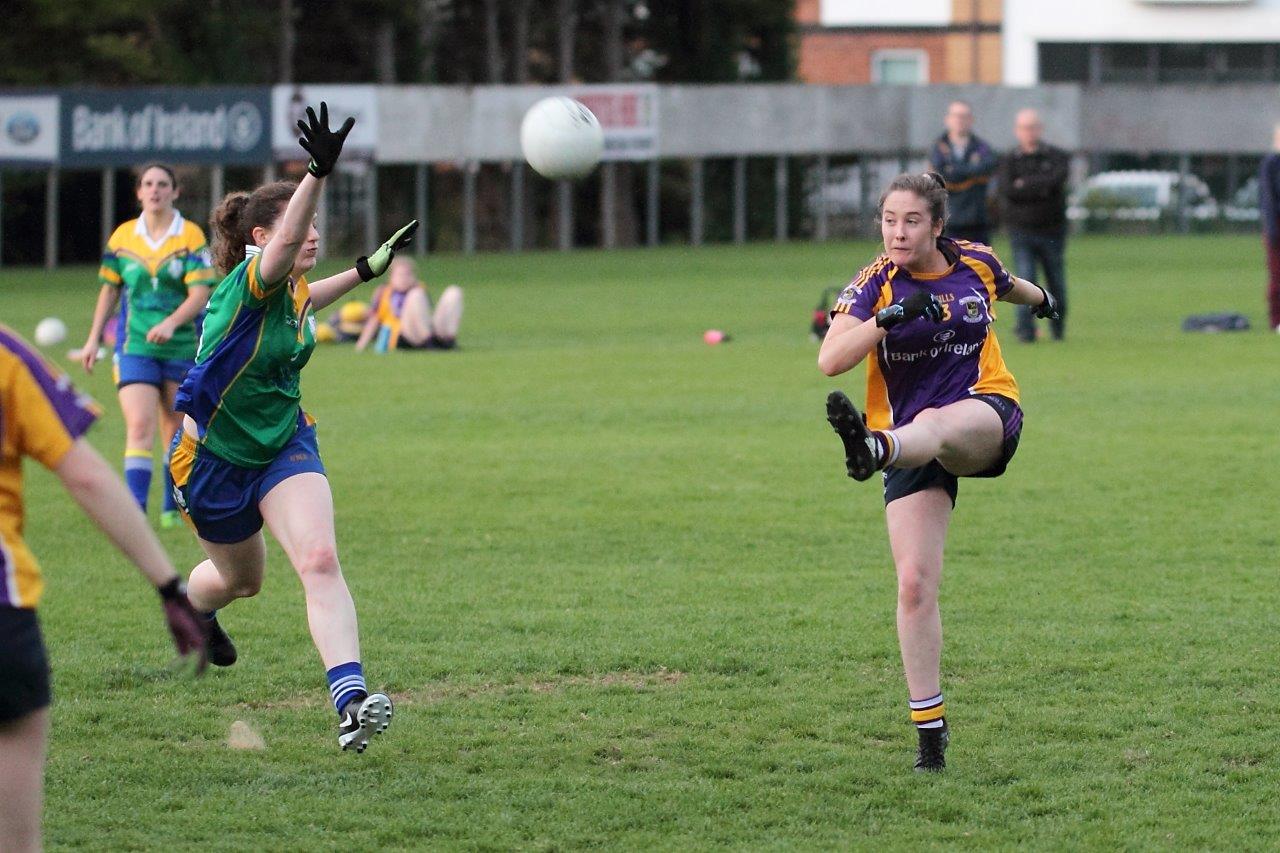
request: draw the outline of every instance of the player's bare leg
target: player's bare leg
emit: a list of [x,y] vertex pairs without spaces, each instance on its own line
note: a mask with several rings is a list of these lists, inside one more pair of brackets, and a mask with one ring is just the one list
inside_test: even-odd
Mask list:
[[464,309],[463,290],[456,285],[449,285],[441,294],[431,318],[433,335],[436,339],[451,341],[457,338]]
[[361,665],[356,610],[338,561],[334,529],[332,496],[326,476],[309,472],[288,477],[270,490],[258,505],[269,528],[283,548],[303,583],[312,638],[325,665],[334,704],[340,716],[339,744],[343,748],[362,752],[372,737],[388,728],[393,712],[391,700],[383,693],[368,694]]
[[327,478],[323,474],[307,472],[288,477],[272,488],[261,500],[260,509],[267,526],[282,547],[302,582],[306,599],[309,625],[314,642],[326,667],[358,659],[360,654],[356,610],[338,561],[333,519],[334,513],[331,492]]
[[43,779],[49,723],[49,711],[47,707],[0,725],[0,849],[17,853],[29,853],[41,850],[41,815],[43,803]]
[[1003,424],[1000,417],[990,405],[978,399],[966,399],[940,408],[922,410],[910,423],[891,431],[900,448],[893,467],[904,468],[922,467],[935,459],[951,473],[961,477],[987,469],[998,460],[1003,448]]
[[952,511],[951,498],[943,488],[931,488],[891,501],[886,507],[887,526],[898,582],[897,625],[901,652],[914,719],[919,729],[921,743],[916,769],[937,770],[943,767],[942,753],[949,735],[943,715],[940,680],[940,660],[942,645],[942,630],[938,600],[945,540]]
[[161,395],[157,387],[143,383],[130,383],[118,389],[118,396],[125,424],[126,441],[125,448],[124,478],[136,500],[145,512],[154,464],[154,448]]
[[420,346],[432,337],[432,324],[431,311],[424,288],[415,287],[407,292],[400,318],[401,326],[400,335],[413,346]]

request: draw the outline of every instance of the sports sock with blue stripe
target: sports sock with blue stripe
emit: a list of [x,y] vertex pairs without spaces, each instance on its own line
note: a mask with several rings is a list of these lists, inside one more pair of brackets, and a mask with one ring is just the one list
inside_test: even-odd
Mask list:
[[343,663],[326,671],[332,697],[336,711],[340,714],[347,703],[358,696],[367,695],[367,689],[361,663],[357,661]]

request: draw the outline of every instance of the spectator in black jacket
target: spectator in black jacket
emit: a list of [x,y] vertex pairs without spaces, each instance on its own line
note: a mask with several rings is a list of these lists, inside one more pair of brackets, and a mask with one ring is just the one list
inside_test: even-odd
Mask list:
[[[1042,141],[1043,126],[1037,111],[1025,108],[1016,115],[1014,131],[1018,144],[1000,162],[997,177],[997,192],[1002,204],[1003,217],[1010,231],[1016,274],[1021,278],[1044,282],[1058,304],[1060,316],[1051,321],[1051,331],[1056,340],[1063,339],[1067,312],[1067,297],[1064,270],[1066,186],[1069,166],[1067,153]],[[1035,340],[1035,326],[1031,311],[1019,306],[1015,332],[1020,340],[1029,344]],[[1044,270],[1043,280],[1036,275],[1037,262]]]
[[1268,304],[1270,328],[1280,333],[1280,123],[1274,129],[1273,145],[1274,151],[1263,159],[1259,174],[1259,200],[1269,272]]
[[949,237],[990,245],[990,232],[986,202],[989,183],[998,163],[998,156],[990,145],[972,133],[974,121],[972,107],[966,102],[957,100],[950,103],[944,122],[947,131],[938,139],[930,153],[931,167],[945,178],[950,212],[944,234]]

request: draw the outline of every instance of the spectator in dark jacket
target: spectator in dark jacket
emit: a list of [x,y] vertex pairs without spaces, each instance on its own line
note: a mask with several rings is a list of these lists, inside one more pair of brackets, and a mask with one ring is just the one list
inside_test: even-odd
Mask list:
[[949,195],[950,215],[946,223],[945,236],[990,245],[990,228],[987,215],[986,200],[989,183],[998,163],[997,155],[990,145],[972,133],[974,121],[972,109],[968,103],[958,100],[950,103],[944,122],[947,131],[938,139],[930,153],[931,167],[945,178]]
[[1274,129],[1273,145],[1274,151],[1263,159],[1259,174],[1259,200],[1269,272],[1268,304],[1270,327],[1280,333],[1280,123]]
[[[1066,152],[1042,141],[1043,126],[1037,111],[1025,108],[1016,115],[1014,130],[1018,145],[1002,158],[997,175],[997,192],[1001,201],[1004,220],[1009,228],[1017,276],[1030,280],[1042,281],[1036,274],[1038,263],[1044,272],[1043,281],[1058,303],[1060,316],[1051,321],[1051,331],[1056,340],[1063,339],[1067,309],[1067,296],[1064,270],[1066,186],[1070,162]],[[1015,332],[1020,340],[1029,344],[1035,340],[1035,327],[1032,313],[1019,307]]]

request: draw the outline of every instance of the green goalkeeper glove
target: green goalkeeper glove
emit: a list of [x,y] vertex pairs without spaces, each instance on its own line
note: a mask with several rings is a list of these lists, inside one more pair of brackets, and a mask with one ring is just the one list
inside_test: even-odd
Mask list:
[[370,256],[358,258],[355,263],[355,268],[362,281],[369,281],[384,274],[389,267],[397,251],[406,247],[412,242],[419,225],[418,220],[415,219],[397,231]]

